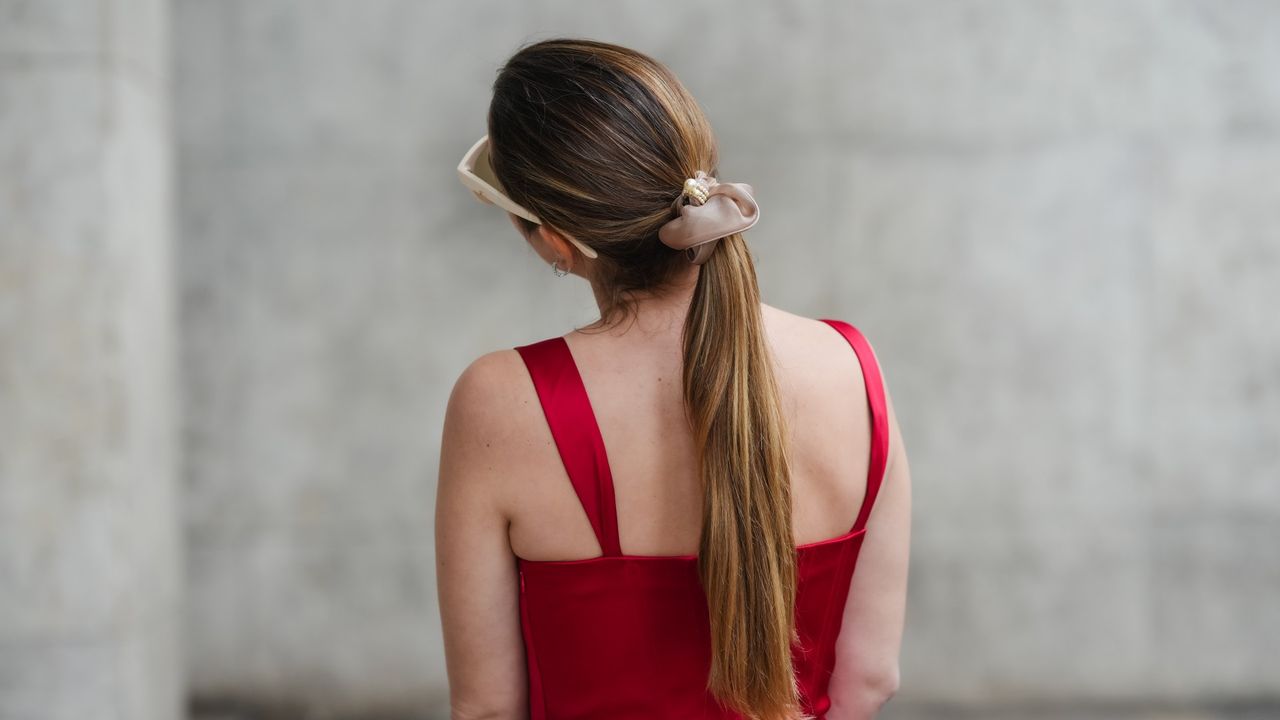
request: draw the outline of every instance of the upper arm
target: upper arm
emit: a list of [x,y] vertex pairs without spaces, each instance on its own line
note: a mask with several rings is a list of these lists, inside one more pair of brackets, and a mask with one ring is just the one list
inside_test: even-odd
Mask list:
[[435,545],[438,595],[453,719],[524,717],[527,710],[526,670],[520,623],[518,573],[508,539],[508,521],[502,500],[502,481],[513,468],[511,447],[515,441],[510,411],[521,389],[522,364],[515,351],[505,351],[481,357],[462,374],[451,393],[444,424],[435,512]]
[[897,688],[899,658],[905,618],[911,517],[911,487],[908,460],[893,404],[886,388],[890,435],[890,445],[884,480],[868,520],[866,533],[850,588],[836,650],[836,664],[831,681],[832,717],[867,718]]

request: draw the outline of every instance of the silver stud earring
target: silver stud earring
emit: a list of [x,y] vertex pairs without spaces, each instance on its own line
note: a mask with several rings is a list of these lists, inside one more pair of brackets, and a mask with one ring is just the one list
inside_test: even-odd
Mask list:
[[553,263],[552,267],[554,275],[558,277],[562,277],[570,273],[568,270],[561,267],[559,259],[556,259]]

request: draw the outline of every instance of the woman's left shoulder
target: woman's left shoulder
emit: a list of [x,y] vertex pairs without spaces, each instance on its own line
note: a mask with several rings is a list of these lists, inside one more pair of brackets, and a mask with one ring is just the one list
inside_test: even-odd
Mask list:
[[526,391],[532,388],[523,361],[515,349],[503,349],[486,353],[473,360],[461,373],[454,383],[446,412],[447,420],[473,430],[495,430],[510,422],[518,407],[527,403]]

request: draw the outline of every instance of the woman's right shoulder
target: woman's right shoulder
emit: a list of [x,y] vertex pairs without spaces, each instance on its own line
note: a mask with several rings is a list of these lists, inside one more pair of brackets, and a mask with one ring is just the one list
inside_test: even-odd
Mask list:
[[837,328],[827,321],[829,319],[852,326],[861,334],[856,323],[842,318],[819,319],[800,315],[765,305],[762,308],[767,333],[770,337],[770,343],[783,365],[802,368],[812,376],[848,376],[851,370],[861,377],[859,361],[849,343]]
[[[809,440],[821,448],[853,434],[861,436],[869,432],[866,409],[871,401],[866,380],[879,374],[866,374],[862,359],[838,326],[843,322],[857,329],[857,323],[837,316],[835,326],[823,319],[810,318],[774,309],[766,311],[766,327],[781,389],[790,397],[796,423],[809,429]],[[878,364],[873,354],[865,358],[870,362]]]

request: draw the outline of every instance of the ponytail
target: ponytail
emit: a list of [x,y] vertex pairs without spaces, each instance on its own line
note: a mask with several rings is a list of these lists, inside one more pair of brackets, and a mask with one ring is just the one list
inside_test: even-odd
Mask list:
[[[594,250],[593,277],[602,292],[602,321],[625,309],[632,293],[660,289],[689,270],[689,257],[660,241],[684,184],[700,170],[712,173],[717,166],[716,140],[701,108],[669,69],[646,55],[621,46],[589,40],[561,38],[541,41],[521,49],[500,70],[489,111],[490,156],[495,175],[509,197],[561,232]],[[724,705],[751,720],[794,720],[801,712],[791,653],[796,637],[794,611],[797,577],[784,420],[763,328],[755,269],[741,232],[722,237],[701,266],[683,332],[683,393],[699,453],[704,497],[698,568],[710,618],[711,666],[706,689]]]
[[783,414],[764,332],[754,263],[741,233],[723,238],[700,272],[683,331],[683,382],[685,402],[701,458],[699,471],[704,489],[703,522],[697,568],[707,598],[712,654],[708,689],[725,705],[748,717],[769,720],[798,717],[799,701],[791,654],[796,637],[795,620],[796,559],[792,523],[792,506]]

